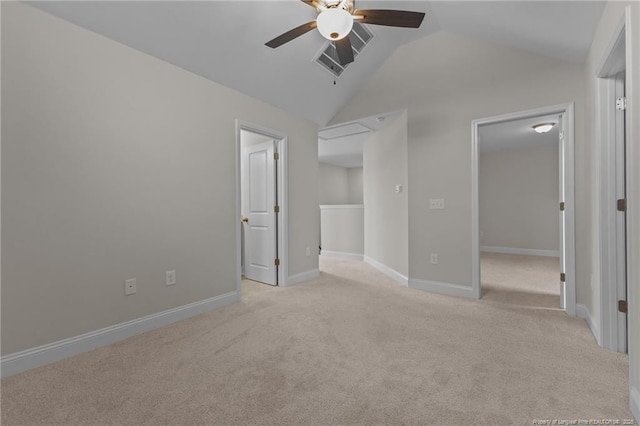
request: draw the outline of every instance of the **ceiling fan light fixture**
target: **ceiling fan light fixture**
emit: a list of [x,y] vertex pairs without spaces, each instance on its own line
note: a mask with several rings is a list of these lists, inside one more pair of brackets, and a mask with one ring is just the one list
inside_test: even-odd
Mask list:
[[322,36],[329,40],[334,41],[340,40],[347,36],[351,31],[353,27],[353,17],[347,10],[340,8],[331,8],[323,11],[319,14],[316,21],[318,30]]
[[533,126],[533,130],[538,133],[540,134],[549,132],[555,125],[555,123],[540,123]]

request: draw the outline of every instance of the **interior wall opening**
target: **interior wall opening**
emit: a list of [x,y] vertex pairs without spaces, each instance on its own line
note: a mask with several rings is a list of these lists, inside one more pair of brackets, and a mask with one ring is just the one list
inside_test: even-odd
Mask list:
[[479,198],[481,297],[487,300],[523,306],[550,309],[562,309],[560,275],[562,271],[560,253],[562,242],[558,210],[561,190],[559,166],[560,115],[551,114],[504,122],[484,125],[479,128]]
[[[476,297],[484,297],[547,309],[564,309],[569,316],[576,316],[575,259],[575,236],[573,103],[473,120],[472,128],[472,284]],[[547,273],[535,279],[527,275],[536,261]],[[497,149],[501,144],[511,147],[511,152],[488,154],[493,148]],[[521,257],[504,257],[498,262],[499,255],[532,256],[526,261]],[[546,153],[541,140],[541,135],[548,139]],[[538,156],[542,162],[537,166],[533,159]],[[484,185],[492,180],[497,183],[492,186]],[[499,175],[511,169],[511,175]],[[526,149],[531,150],[525,156],[521,151]],[[513,148],[516,143],[521,144],[519,149]],[[482,262],[486,268],[481,272]],[[501,233],[506,228],[511,231]]]
[[236,181],[238,220],[237,230],[238,248],[238,286],[242,297],[260,292],[269,291],[278,286],[286,285],[285,270],[287,262],[286,215],[286,137],[276,132],[246,123],[238,122],[237,129],[236,154],[237,158],[237,176]]

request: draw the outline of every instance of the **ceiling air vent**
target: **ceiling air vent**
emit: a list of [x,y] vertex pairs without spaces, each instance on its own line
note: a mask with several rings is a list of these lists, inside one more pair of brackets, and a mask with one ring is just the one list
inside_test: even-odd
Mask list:
[[[328,42],[323,48],[319,55],[316,57],[315,62],[321,65],[325,69],[331,73],[338,78],[349,65],[349,63],[344,67],[339,64],[336,50],[332,43]],[[353,29],[349,36],[354,53],[354,57],[355,59],[368,43],[372,40],[373,36],[369,29],[354,21],[353,25]]]

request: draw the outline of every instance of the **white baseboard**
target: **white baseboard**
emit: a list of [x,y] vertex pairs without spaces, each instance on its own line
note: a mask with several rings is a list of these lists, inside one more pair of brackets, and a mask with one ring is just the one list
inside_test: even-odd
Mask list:
[[528,255],[534,256],[555,257],[560,257],[560,253],[559,250],[552,250],[530,249],[526,249],[505,247],[485,246],[481,246],[480,249],[481,252],[499,253],[505,254]]
[[321,255],[323,256],[341,258],[356,260],[360,260],[361,262],[364,258],[363,254],[354,253],[340,252],[324,250],[325,249],[321,250]]
[[405,287],[408,286],[408,277],[381,263],[376,260],[369,257],[365,255],[363,257],[364,261],[378,270],[391,278]]
[[630,410],[635,418],[636,422],[640,424],[640,391],[635,387],[630,387]]
[[597,323],[592,316],[586,305],[582,304],[576,304],[576,313],[579,318],[585,319],[598,345],[601,346],[601,336],[598,324]]
[[286,282],[282,287],[289,287],[320,277],[320,273],[318,269],[314,269],[312,270],[306,271],[302,273],[291,276],[289,276]]
[[136,335],[162,327],[208,311],[217,308],[231,304],[240,300],[238,292],[234,291],[222,295],[178,307],[87,333],[16,353],[7,355],[0,358],[0,376],[5,377],[58,361],[96,348],[114,343]]
[[479,299],[471,286],[465,286],[457,284],[446,283],[433,281],[423,280],[411,278],[409,281],[409,288],[412,288],[430,292],[452,296],[469,298],[474,299]]

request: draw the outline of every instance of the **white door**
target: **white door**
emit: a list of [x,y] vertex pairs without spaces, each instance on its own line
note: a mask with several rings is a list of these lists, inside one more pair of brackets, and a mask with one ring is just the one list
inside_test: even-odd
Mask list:
[[272,285],[277,285],[277,271],[276,260],[277,256],[276,221],[276,184],[275,141],[271,140],[259,144],[243,148],[242,157],[242,200],[244,236],[244,249],[245,277],[249,279]]
[[566,202],[565,197],[565,183],[564,179],[565,171],[565,137],[566,133],[564,127],[564,116],[560,114],[558,123],[559,135],[559,207],[559,247],[560,257],[559,261],[560,265],[560,304],[562,309],[566,309],[566,284],[565,279],[566,267],[565,256],[566,252],[565,237],[566,218],[565,211],[565,206]]
[[[625,123],[625,109],[616,107],[615,124],[615,130],[616,134],[615,141],[616,170],[615,183],[616,200],[625,200],[624,205],[614,206],[617,210],[616,215],[616,276],[617,296],[616,305],[618,300],[627,301],[627,286],[626,219],[626,146]],[[627,313],[618,311],[617,315],[618,327],[618,351],[623,352],[627,352]],[[616,100],[625,98],[624,77],[624,73],[616,76],[615,82]]]

